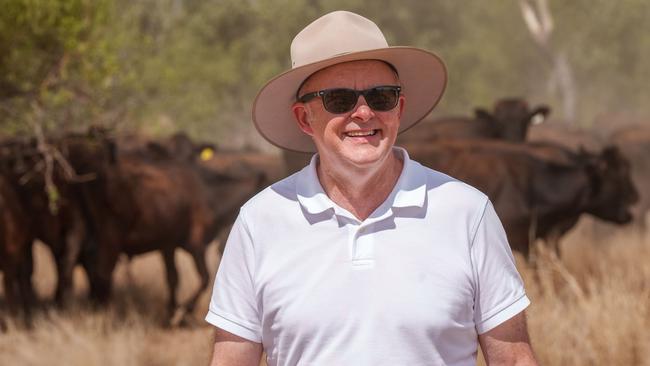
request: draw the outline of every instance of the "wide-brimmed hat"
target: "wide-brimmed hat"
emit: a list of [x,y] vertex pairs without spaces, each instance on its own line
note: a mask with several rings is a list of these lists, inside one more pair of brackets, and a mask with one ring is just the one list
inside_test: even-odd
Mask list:
[[408,98],[400,123],[399,133],[411,127],[427,115],[439,101],[446,87],[447,77],[446,67],[438,56],[428,51],[412,47],[389,47],[383,34],[375,23],[357,14],[345,11],[335,11],[319,18],[303,29],[293,40],[291,46],[292,69],[277,76],[265,84],[258,93],[253,105],[252,117],[256,127],[263,137],[276,146],[290,150],[313,153],[316,149],[311,138],[298,127],[290,107],[295,103],[297,91],[305,79],[317,71],[332,65],[349,61],[373,59],[385,61],[390,64],[397,70],[403,94]]

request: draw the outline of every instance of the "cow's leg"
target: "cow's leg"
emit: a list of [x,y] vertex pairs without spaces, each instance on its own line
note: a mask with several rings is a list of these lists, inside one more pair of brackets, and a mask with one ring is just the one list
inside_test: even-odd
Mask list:
[[166,272],[167,283],[169,292],[168,307],[167,309],[168,313],[168,320],[172,325],[176,322],[172,320],[174,317],[174,313],[177,307],[176,296],[176,292],[178,284],[178,275],[177,270],[175,264],[175,258],[174,256],[175,252],[174,248],[167,248],[163,250],[163,256]]
[[92,263],[85,263],[85,267],[89,274],[89,279],[91,283],[91,299],[101,305],[106,305],[110,299],[112,288],[112,274],[120,254],[120,245],[114,245],[115,241],[108,241],[100,244],[100,249],[96,261],[97,265],[92,267]]
[[207,230],[207,226],[203,224],[205,220],[200,220],[195,217],[190,236],[189,241],[185,247],[184,247],[191,255],[200,278],[200,282],[199,286],[187,303],[185,308],[188,313],[192,313],[199,298],[209,285],[209,274],[207,268],[205,254],[207,246],[218,232],[214,232]]
[[206,290],[209,284],[209,274],[207,268],[205,257],[205,249],[206,245],[199,248],[193,248],[190,252],[194,262],[201,281],[199,287],[194,294],[187,303],[186,308],[189,313],[193,312],[197,302],[202,293]]
[[31,271],[25,267],[23,262],[19,264],[15,262],[5,266],[3,280],[7,305],[10,316],[15,317],[22,313],[24,322],[27,327],[31,327],[32,321],[32,312],[33,302],[32,295],[33,293],[31,288],[26,287],[26,285],[31,286]]
[[64,242],[65,246],[63,254],[57,263],[57,269],[59,277],[56,293],[56,304],[62,307],[72,299],[73,291],[73,279],[74,269],[80,255],[83,241],[86,235],[86,232],[83,223],[82,217],[76,217],[72,226],[66,233]]
[[61,308],[65,306],[64,302],[66,297],[66,288],[70,286],[71,280],[66,276],[64,266],[65,268],[65,254],[60,256],[58,254],[55,258],[56,266],[58,281],[56,290],[55,295],[55,301],[57,306]]
[[22,306],[25,325],[30,329],[32,326],[32,311],[36,303],[36,297],[32,283],[33,267],[33,261],[32,242],[28,240],[25,244],[25,250],[23,253],[23,262],[19,270],[18,281],[18,290],[20,294],[20,298],[22,302]]
[[19,312],[20,293],[18,283],[18,276],[15,264],[13,263],[6,263],[3,267],[3,280],[5,297],[8,311],[10,315],[15,317]]
[[32,281],[32,277],[34,272],[33,247],[33,240],[28,240],[25,245],[25,264],[23,267],[23,282],[22,280],[23,292],[25,293],[30,307],[34,307],[37,302],[37,298]]

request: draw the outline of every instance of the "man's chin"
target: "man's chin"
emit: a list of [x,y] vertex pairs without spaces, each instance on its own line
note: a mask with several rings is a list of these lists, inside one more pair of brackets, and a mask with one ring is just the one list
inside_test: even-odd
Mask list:
[[382,148],[374,147],[370,148],[366,147],[361,149],[354,149],[353,151],[349,151],[345,154],[342,157],[349,161],[352,164],[359,167],[366,167],[375,165],[383,163],[386,159],[388,155],[389,150]]

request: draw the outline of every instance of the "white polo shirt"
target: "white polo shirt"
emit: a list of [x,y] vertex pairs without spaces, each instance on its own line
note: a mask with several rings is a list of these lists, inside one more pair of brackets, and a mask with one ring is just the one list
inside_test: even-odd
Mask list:
[[475,365],[478,343],[477,335],[486,332],[525,309],[529,304],[501,223],[487,197],[474,188],[410,160],[405,150],[395,148],[403,154],[404,168],[392,193],[366,220],[361,221],[329,199],[318,181],[314,157],[307,168],[263,190],[243,206],[229,237],[217,275],[206,321],[240,337],[263,344],[269,365],[377,366],[382,365]]

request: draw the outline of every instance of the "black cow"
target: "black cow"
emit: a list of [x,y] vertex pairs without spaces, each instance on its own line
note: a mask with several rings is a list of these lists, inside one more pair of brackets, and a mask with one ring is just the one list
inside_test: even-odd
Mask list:
[[532,239],[541,238],[550,243],[559,255],[558,238],[573,227],[582,213],[588,213],[607,221],[623,224],[631,220],[630,206],[638,199],[638,195],[630,179],[629,164],[615,147],[607,147],[598,155],[583,152],[578,154],[559,146],[550,144],[517,144],[495,141],[459,140],[443,143],[411,145],[407,148],[413,159],[468,183],[487,194],[493,202],[506,230],[512,248],[528,258]]
[[610,142],[616,144],[621,150],[624,155],[630,160],[632,176],[634,182],[639,191],[640,198],[639,203],[635,208],[635,217],[636,223],[644,234],[647,230],[647,216],[650,211],[650,127],[638,125],[640,126],[629,126],[621,129],[614,132],[610,138]]

